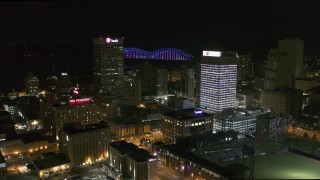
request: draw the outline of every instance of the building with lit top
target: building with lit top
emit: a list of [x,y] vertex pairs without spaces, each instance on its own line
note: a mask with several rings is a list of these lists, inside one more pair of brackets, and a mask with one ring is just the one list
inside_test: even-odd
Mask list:
[[174,142],[177,138],[181,137],[181,138],[190,136],[207,132],[212,132],[212,128],[213,116],[200,110],[195,109],[191,108],[193,109],[185,109],[177,111],[173,111],[169,112],[163,114],[161,122],[161,130],[165,138],[165,141],[169,141]]
[[26,78],[25,76],[25,89],[26,95],[37,95],[39,91],[39,79],[31,73],[30,72]]
[[84,98],[80,99],[72,99],[68,101],[70,102],[62,102],[54,104],[51,106],[49,115],[48,120],[46,123],[50,124],[45,126],[49,127],[53,130],[54,128],[57,132],[62,129],[64,123],[77,122],[83,125],[93,124],[99,122],[99,113],[100,115],[99,109],[96,103],[92,102],[91,98]]
[[110,93],[112,95],[123,95],[123,87],[124,65],[123,39],[121,38],[99,37],[101,38],[93,38],[93,69],[94,81],[95,87],[98,92]]
[[71,163],[75,166],[89,164],[93,163],[93,162],[108,158],[108,151],[110,139],[110,129],[106,122],[102,121],[100,123],[92,124],[83,126],[74,124],[66,124],[65,127],[61,130],[60,139],[60,150],[70,159]]
[[200,92],[200,107],[207,110],[211,111],[220,112],[226,108],[231,108],[235,106],[236,100],[237,76],[237,64],[238,54],[235,52],[206,51],[205,51],[204,51],[201,59]]

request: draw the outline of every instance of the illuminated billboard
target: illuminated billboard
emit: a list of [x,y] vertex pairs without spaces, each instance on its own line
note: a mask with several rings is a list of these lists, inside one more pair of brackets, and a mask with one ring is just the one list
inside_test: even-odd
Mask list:
[[82,105],[91,103],[91,98],[83,98],[81,99],[73,99],[69,100],[69,105]]
[[221,57],[221,51],[203,51],[203,56],[216,57]]

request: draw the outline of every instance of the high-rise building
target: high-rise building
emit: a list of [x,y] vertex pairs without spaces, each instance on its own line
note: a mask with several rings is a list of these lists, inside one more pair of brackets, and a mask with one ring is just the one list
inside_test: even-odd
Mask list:
[[61,132],[60,139],[60,148],[63,153],[68,157],[73,165],[77,166],[79,165],[90,164],[96,161],[108,158],[108,149],[111,136],[110,133],[110,129],[108,125],[102,120],[100,123],[83,126],[79,125],[77,126],[73,124],[69,126],[64,127]]
[[246,54],[239,55],[238,70],[238,80],[242,81],[245,80],[251,76],[252,76],[253,72],[252,63],[252,58],[251,53],[244,53]]
[[168,69],[158,69],[157,72],[157,85],[156,83],[157,91],[157,95],[164,95],[168,93]]
[[195,97],[195,72],[193,68],[188,68],[183,71],[183,77],[184,91],[183,93],[184,97],[192,99],[196,98]]
[[302,105],[302,90],[295,90],[295,78],[300,78],[302,73],[303,53],[303,40],[295,39],[287,39],[283,40],[278,40],[278,49],[271,49],[269,52],[264,81],[264,87],[261,93],[260,100],[260,106],[265,109],[271,109],[277,113],[282,113],[285,115],[292,115],[295,117],[299,115],[301,111]]
[[235,52],[206,51],[203,51],[201,62],[201,67],[200,90],[200,107],[207,110],[219,112],[226,108],[230,108],[235,107],[236,100],[237,78],[237,64],[238,54]]
[[268,55],[268,59],[266,67],[264,85],[264,89],[268,90],[272,90],[280,88],[293,88],[294,86],[294,77],[292,76],[293,72],[294,69],[289,66],[290,62],[291,63],[289,59],[288,60],[288,55],[285,51],[276,49],[271,49]]
[[71,81],[69,76],[68,73],[64,73],[66,72],[60,74],[62,75],[58,77],[60,78],[56,81],[56,92],[58,100],[63,101],[68,101],[70,98],[71,85]]
[[141,99],[141,80],[137,76],[127,75],[128,76],[124,76],[124,97],[128,99],[132,100],[138,103]]
[[123,95],[123,87],[124,65],[123,40],[123,38],[111,38],[109,37],[105,38],[99,37],[101,38],[93,38],[93,65],[94,81],[95,87],[98,92],[107,93],[114,95]]
[[286,65],[288,66],[294,71],[292,71],[294,78],[301,78],[303,74],[303,64],[304,44],[304,40],[301,40],[297,38],[287,38],[283,40],[278,40],[278,49],[282,50],[286,52],[288,56],[290,63]]
[[39,90],[39,80],[35,75],[34,77],[33,73],[29,73],[27,77],[25,77],[25,89],[26,95],[37,95]]

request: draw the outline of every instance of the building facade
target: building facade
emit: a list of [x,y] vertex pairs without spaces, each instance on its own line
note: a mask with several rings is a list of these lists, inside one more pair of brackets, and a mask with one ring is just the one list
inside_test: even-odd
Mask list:
[[124,38],[112,38],[108,37],[104,38],[100,37],[101,38],[93,38],[93,68],[94,82],[96,91],[101,92],[108,93],[112,95],[122,95],[123,93],[124,62],[123,44]]
[[[77,122],[83,125],[93,124],[99,122],[99,113],[100,115],[99,109],[96,103],[91,102],[91,98],[82,98],[84,99],[79,99],[69,100],[69,103],[59,103],[52,105],[49,115],[49,119],[46,123],[50,124],[48,125],[44,125],[46,126],[56,130],[57,132],[63,128],[63,123]],[[75,103],[72,103],[77,101],[83,101],[79,104]]]
[[209,51],[203,51],[201,62],[200,93],[200,107],[204,109],[212,111],[219,112],[226,108],[230,108],[235,106],[236,100],[237,78],[237,62],[238,56],[236,52],[231,52]]
[[164,95],[168,93],[168,69],[158,69],[157,72],[157,85],[156,83],[157,91],[157,95]]
[[25,76],[25,89],[26,95],[37,95],[39,91],[39,79],[31,73],[30,72],[26,78]]
[[183,79],[184,89],[183,93],[184,97],[191,99],[195,99],[195,72],[193,68],[186,68],[183,72]]
[[147,151],[139,148],[133,144],[125,141],[119,141],[110,143],[110,164],[124,176],[122,177],[128,177],[134,180],[146,180],[157,175],[158,167],[158,159]]
[[111,137],[110,136],[110,129],[108,125],[102,120],[100,123],[83,126],[79,125],[80,126],[74,125],[66,126],[61,130],[60,139],[60,150],[70,159],[71,163],[75,166],[89,164],[91,164],[96,161],[102,160],[108,158],[109,154],[108,150]]
[[285,116],[278,113],[270,112],[269,113],[257,116],[257,121],[256,130],[257,134],[268,137],[274,137],[272,136],[287,134],[290,126],[292,121],[291,116]]
[[212,132],[212,128],[213,116],[200,110],[194,109],[183,109],[185,110],[174,111],[168,112],[164,114],[163,114],[161,122],[161,130],[164,136],[165,140],[165,141],[172,142],[176,141],[177,138],[181,137],[181,138],[203,133],[208,132]]
[[278,41],[278,49],[271,49],[269,52],[267,64],[267,68],[265,72],[264,87],[261,93],[260,100],[260,106],[265,109],[271,109],[277,113],[283,113],[286,115],[292,115],[295,117],[299,116],[302,109],[302,90],[295,90],[295,79],[300,78],[302,74],[303,52],[303,47],[304,41],[296,38],[289,38]]

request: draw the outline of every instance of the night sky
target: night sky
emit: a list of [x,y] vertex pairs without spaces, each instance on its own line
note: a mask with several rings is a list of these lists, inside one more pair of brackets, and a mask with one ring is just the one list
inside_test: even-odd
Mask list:
[[[9,2],[0,2],[0,15],[1,19],[0,38],[0,44],[15,43],[27,43],[50,44],[72,43],[82,47],[70,51],[78,52],[69,63],[78,63],[81,68],[91,63],[90,50],[91,37],[95,36],[108,35],[125,37],[125,47],[136,47],[148,50],[169,47],[181,49],[199,58],[202,49],[209,49],[218,48],[223,50],[246,51],[251,51],[260,59],[266,56],[268,49],[276,47],[277,39],[286,37],[289,32],[305,40],[305,55],[320,55],[320,41],[319,4],[315,1],[281,1],[271,0],[257,1],[225,0],[217,1],[213,0],[203,1],[175,1],[171,0],[151,1],[138,1],[132,0],[124,1],[119,0],[115,1],[100,1],[94,2],[84,1],[78,2],[74,1],[60,2],[49,1],[21,2],[17,1]],[[4,72],[9,72],[7,67],[11,63],[27,64],[24,60],[7,55],[0,55],[1,61],[0,75],[3,82]],[[55,60],[42,58],[41,62],[44,68],[48,68],[53,60],[58,64],[59,58]],[[33,63],[40,63],[33,60],[27,63],[33,68]]]

